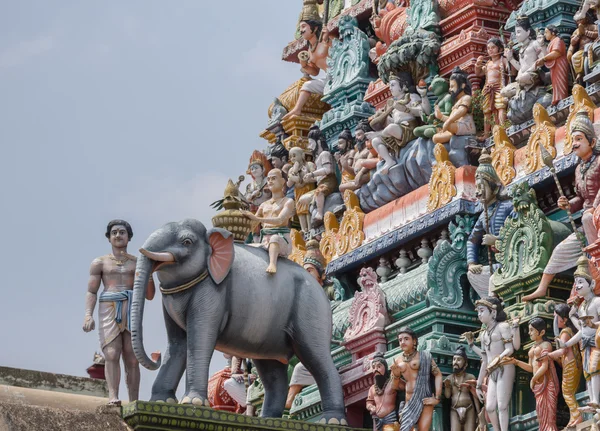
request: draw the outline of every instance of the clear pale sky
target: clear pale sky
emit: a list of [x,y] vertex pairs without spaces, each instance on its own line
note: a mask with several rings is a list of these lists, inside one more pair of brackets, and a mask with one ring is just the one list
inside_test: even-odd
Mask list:
[[[282,48],[293,38],[302,0],[210,1],[206,0],[52,1],[19,0],[0,3],[0,104],[1,254],[2,284],[0,302],[0,365],[84,376],[99,346],[97,330],[86,335],[82,330],[89,266],[94,258],[112,251],[104,234],[107,222],[115,217],[129,220],[135,233],[128,250],[134,255],[151,232],[165,223],[193,216],[208,225],[215,212],[208,205],[221,196],[227,180],[244,173],[252,150],[266,148],[266,142],[257,136],[267,124],[267,109],[272,100],[301,75],[298,65],[281,62]],[[144,337],[146,351],[165,350],[166,339],[159,295],[145,306]],[[141,399],[148,399],[156,373],[142,369]],[[222,354],[216,353],[210,372],[223,368]],[[127,400],[124,382],[119,392],[122,399]]]

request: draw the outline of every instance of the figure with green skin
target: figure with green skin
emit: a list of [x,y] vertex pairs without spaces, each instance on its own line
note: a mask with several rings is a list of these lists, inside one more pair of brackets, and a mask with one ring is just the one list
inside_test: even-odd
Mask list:
[[[434,105],[439,107],[442,114],[448,116],[452,109],[453,104],[449,90],[449,84],[447,80],[439,76],[435,76],[430,85],[428,90],[434,94],[437,98],[437,99]],[[413,132],[416,137],[420,137],[428,139],[431,139],[437,131],[438,127],[441,127],[442,123],[441,121],[436,119],[434,115],[430,114],[422,119],[428,124],[422,126],[416,127]]]

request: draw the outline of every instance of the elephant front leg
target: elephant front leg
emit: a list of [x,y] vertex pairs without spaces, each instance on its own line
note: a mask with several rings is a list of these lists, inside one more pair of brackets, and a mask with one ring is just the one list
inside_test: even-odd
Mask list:
[[[181,403],[186,404],[202,405],[210,407],[207,394],[210,362],[216,345],[217,337],[217,330],[220,320],[217,316],[211,316],[196,310],[197,314],[188,319],[187,332],[187,358],[186,381],[186,391]],[[197,316],[203,316],[201,319]]]
[[163,364],[153,385],[152,390],[151,401],[161,401],[169,403],[177,403],[176,394],[177,387],[185,369],[186,363],[186,351],[187,347],[186,338],[186,332],[175,323],[163,305],[163,311],[168,341],[167,349],[164,358]]

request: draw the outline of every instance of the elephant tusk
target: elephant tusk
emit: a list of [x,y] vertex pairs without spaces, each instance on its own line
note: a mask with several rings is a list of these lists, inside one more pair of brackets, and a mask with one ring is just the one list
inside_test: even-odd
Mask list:
[[143,249],[145,248],[140,248],[139,250],[141,254],[154,261],[159,262],[175,262],[175,259],[173,255],[169,252],[153,252]]

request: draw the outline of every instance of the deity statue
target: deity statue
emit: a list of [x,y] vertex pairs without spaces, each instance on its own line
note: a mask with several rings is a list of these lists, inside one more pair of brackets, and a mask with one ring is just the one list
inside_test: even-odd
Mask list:
[[495,37],[489,39],[487,43],[487,51],[489,59],[484,65],[484,56],[479,56],[475,65],[475,72],[476,76],[485,76],[485,84],[482,90],[482,94],[484,98],[482,105],[484,117],[484,131],[483,138],[486,139],[490,136],[492,124],[504,125],[506,121],[507,100],[501,94],[502,88],[507,84],[510,66],[503,54],[504,50],[504,45],[500,39]]
[[487,393],[485,399],[485,406],[487,414],[490,419],[494,431],[509,431],[509,408],[515,377],[515,366],[511,362],[511,356],[520,346],[520,341],[518,327],[518,320],[512,322],[512,327],[506,321],[507,317],[500,299],[493,297],[478,300],[475,304],[479,319],[486,327],[482,330],[481,341],[481,348],[474,345],[474,334],[470,332],[463,334],[469,345],[475,353],[481,357],[481,366],[476,388],[478,396],[483,399],[482,385],[487,376]]
[[353,168],[355,152],[354,145],[354,139],[350,130],[346,129],[340,133],[338,140],[338,152],[335,153],[334,156],[338,164],[338,167],[341,173],[341,177],[340,191],[345,190],[345,185],[353,181],[355,177],[355,173]]
[[467,74],[456,66],[451,75],[449,81],[449,88],[451,97],[454,104],[448,117],[442,113],[438,105],[436,105],[435,116],[438,120],[443,121],[442,129],[432,137],[433,143],[440,144],[448,143],[453,136],[475,135],[476,131],[475,124],[472,115],[472,105],[471,88]]
[[267,186],[266,176],[267,175],[271,165],[265,166],[268,161],[265,155],[258,151],[254,151],[251,157],[247,172],[253,179],[252,183],[248,184],[246,189],[245,198],[250,204],[250,211],[255,212],[262,203],[266,201],[271,197],[271,193]]
[[484,211],[480,215],[469,237],[467,244],[467,256],[468,268],[467,277],[473,288],[482,299],[488,296],[493,296],[492,288],[490,262],[485,266],[479,263],[479,251],[481,246],[494,247],[505,221],[514,211],[513,202],[502,193],[503,185],[492,164],[491,156],[485,151],[479,159],[479,165],[475,173],[476,191],[476,198],[484,205]]
[[[551,359],[558,362],[562,367],[562,391],[563,397],[569,409],[570,415],[570,419],[566,428],[574,428],[583,421],[582,415],[578,408],[579,407],[576,398],[576,393],[578,389],[582,372],[582,360],[579,346],[577,343],[568,348],[564,347],[548,353],[542,356],[542,360]],[[566,304],[562,303],[556,305],[554,311],[554,333],[556,338],[563,345],[574,337],[578,330],[570,319],[570,307]]]
[[[89,332],[95,329],[95,322],[93,318],[93,312],[98,299],[99,330],[99,335],[101,347],[105,360],[105,373],[109,394],[109,405],[121,405],[119,398],[119,385],[121,376],[120,361],[122,356],[125,367],[126,381],[130,402],[139,399],[140,369],[131,343],[130,314],[131,301],[133,296],[133,285],[137,258],[127,253],[127,246],[134,234],[128,221],[118,220],[109,221],[105,235],[112,247],[112,253],[94,259],[90,268],[90,275],[85,303],[85,316],[83,328],[84,332]],[[155,293],[155,287],[151,277],[146,292],[146,299],[152,300]],[[98,292],[101,282],[105,288],[98,298]]]
[[404,389],[404,382],[390,373],[386,360],[381,352],[376,353],[371,361],[371,368],[374,378],[374,383],[369,390],[366,403],[366,408],[373,417],[374,427],[377,431],[399,431],[398,415],[396,409],[396,401],[398,390]]
[[413,130],[417,125],[417,119],[430,114],[431,110],[429,100],[425,96],[428,88],[424,85],[419,87],[414,91],[412,85],[412,79],[408,73],[401,76],[390,75],[389,86],[392,96],[384,107],[371,118],[370,125],[376,132],[370,132],[367,136],[371,141],[374,149],[385,162],[381,170],[384,175],[390,168],[398,163],[395,158],[401,148],[413,139]]
[[279,141],[271,147],[267,157],[273,168],[280,169],[282,172],[283,177],[286,182],[286,196],[290,198],[294,198],[294,184],[291,185],[287,184],[288,180],[288,173],[292,165],[289,162],[289,153],[281,141]]
[[528,372],[533,374],[530,384],[530,388],[534,393],[536,401],[536,405],[537,419],[540,431],[558,431],[556,420],[557,404],[558,400],[559,386],[558,376],[553,361],[541,360],[552,352],[552,344],[545,338],[546,330],[546,323],[542,318],[534,317],[529,321],[529,335],[534,344],[530,349],[528,355],[529,359],[528,363],[512,358],[511,363]]
[[291,166],[288,165],[289,153],[281,141],[279,141],[271,147],[267,157],[273,168],[280,169],[285,175],[287,172]]
[[533,106],[538,103],[545,107],[550,104],[551,98],[542,85],[542,79],[546,75],[540,75],[535,63],[544,56],[544,48],[537,42],[535,33],[527,16],[517,17],[517,22],[514,33],[516,41],[520,44],[518,60],[514,58],[512,48],[505,48],[505,55],[508,61],[517,72],[515,82],[507,85],[501,90],[501,95],[509,99],[508,104],[509,110],[507,117],[514,124],[519,124],[531,119]]
[[451,399],[450,425],[451,431],[476,431],[477,416],[481,407],[474,387],[467,382],[474,381],[476,377],[466,371],[468,364],[466,350],[464,346],[459,346],[454,353],[452,364],[453,372],[443,381],[444,391],[444,397]]
[[[323,28],[323,24],[316,10],[305,9],[301,17],[299,30],[302,38],[307,41],[309,50],[301,52],[298,57],[300,62],[302,72],[307,75],[318,76],[321,70],[327,73],[327,60],[331,43],[328,30]],[[283,116],[284,120],[301,114],[302,109],[308,100],[311,94],[316,94],[323,95],[326,82],[326,78],[316,78],[303,84],[297,102],[293,109]]]
[[553,25],[548,25],[544,32],[544,37],[549,43],[547,46],[547,53],[541,58],[537,60],[536,67],[541,67],[545,65],[550,71],[553,95],[552,104],[557,106],[558,102],[568,97],[569,66],[567,58],[567,52],[565,42],[560,38],[558,28]]
[[267,176],[267,185],[272,194],[272,198],[261,204],[256,214],[248,211],[242,211],[242,214],[254,221],[260,222],[262,226],[260,233],[260,244],[251,244],[268,249],[270,262],[266,270],[267,273],[276,273],[277,267],[277,260],[279,256],[286,257],[292,252],[289,223],[295,212],[294,201],[284,195],[285,180],[283,178],[281,170],[277,169],[272,169]]
[[[570,209],[571,213],[583,210],[583,214],[581,218],[582,228],[589,245],[597,240],[597,232],[593,223],[593,211],[600,203],[600,151],[593,125],[586,111],[582,110],[576,114],[569,131],[573,145],[573,152],[581,159],[575,171],[575,197],[569,201],[566,197],[562,196],[557,201],[558,207],[564,210]],[[543,274],[539,285],[535,292],[523,297],[523,301],[528,301],[545,296],[549,285],[556,274],[575,266],[579,257],[582,253],[581,244],[576,231],[555,247]]]
[[427,116],[423,116],[423,119],[426,125],[416,127],[412,133],[417,137],[431,139],[438,129],[443,125],[443,121],[439,120],[435,115],[435,112],[440,112],[444,116],[449,116],[452,110],[453,104],[453,100],[451,95],[449,92],[449,82],[444,78],[437,75],[433,78],[428,90],[434,94],[437,98],[434,104],[434,113]]
[[303,195],[311,191],[315,188],[314,182],[305,182],[304,177],[316,169],[314,163],[305,161],[305,153],[303,149],[299,147],[295,147],[290,150],[290,161],[292,165],[288,172],[287,187],[294,190],[294,197],[296,204],[296,210],[301,226],[301,230],[307,232],[310,228],[309,202],[300,203],[300,200]]
[[536,39],[535,31],[531,27],[528,16],[517,17],[517,23],[515,29],[515,37],[517,42],[521,44],[519,52],[519,60],[513,58],[513,51],[509,47],[505,51],[505,55],[509,62],[518,71],[516,81],[522,90],[527,91],[540,84],[540,78],[536,68],[536,61],[543,55],[542,48]]
[[564,343],[558,342],[558,348],[568,349],[579,343],[583,358],[582,366],[589,399],[588,405],[594,409],[600,408],[600,351],[596,329],[600,320],[600,299],[594,293],[595,282],[589,271],[588,261],[585,256],[581,256],[578,262],[578,266],[574,274],[574,284],[577,295],[584,300],[578,306],[574,304],[570,313],[571,321],[579,331],[571,339]]
[[567,60],[571,63],[576,74],[575,79],[576,82],[582,84],[582,80],[584,72],[584,59],[588,55],[587,51],[589,47],[598,37],[598,29],[595,24],[596,20],[592,11],[588,10],[585,14],[580,10],[573,16],[578,28],[571,35],[569,50],[567,52]]
[[309,208],[310,204],[314,201],[317,208],[317,214],[312,221],[309,214],[306,214],[308,228],[310,228],[311,222],[318,221],[322,221],[324,216],[324,208],[325,198],[330,194],[338,190],[338,186],[335,171],[334,159],[324,138],[318,126],[312,126],[308,134],[309,148],[312,152],[316,166],[316,170],[308,173],[303,177],[304,183],[316,183],[316,189],[303,194],[298,203],[301,208]]
[[375,168],[379,160],[376,151],[372,148],[370,140],[366,136],[368,133],[373,131],[369,124],[369,119],[363,119],[357,124],[355,131],[355,151],[353,168],[355,175],[354,180],[347,182],[340,189],[341,193],[347,190],[356,190],[369,181],[370,177],[370,171]]
[[[398,337],[400,346],[403,352],[394,362],[391,367],[392,378],[398,378],[402,377],[405,382],[405,404],[400,406],[399,416],[400,424],[400,431],[410,431],[414,429],[418,431],[429,431],[431,427],[434,407],[440,402],[442,390],[442,374],[437,365],[432,358],[429,351],[417,351],[418,339],[415,332],[407,326],[399,329]],[[434,378],[435,394],[431,393],[431,378],[432,374]]]

